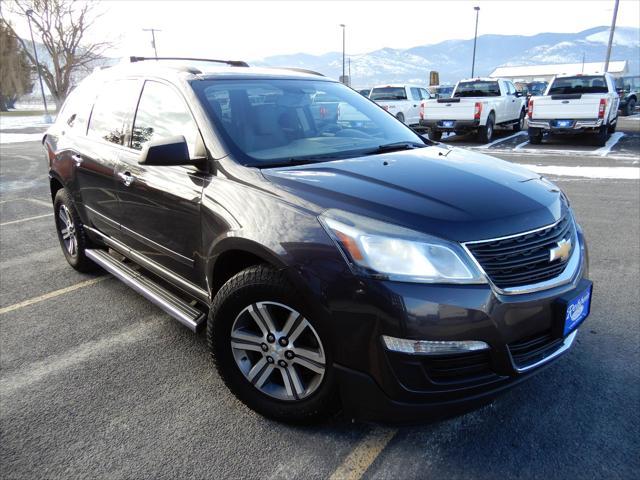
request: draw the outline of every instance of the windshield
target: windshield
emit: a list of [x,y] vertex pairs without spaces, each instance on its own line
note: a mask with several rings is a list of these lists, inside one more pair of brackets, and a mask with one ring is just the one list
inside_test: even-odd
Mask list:
[[500,96],[500,89],[497,81],[468,81],[459,83],[453,96],[456,98],[469,97],[485,97]]
[[381,87],[379,88],[373,88],[369,97],[373,100],[403,100],[407,99],[405,87]]
[[418,144],[425,147],[425,142],[411,130],[382,109],[353,90],[337,82],[285,79],[255,79],[229,80],[221,79],[191,82],[192,86],[224,141],[241,163],[250,166],[264,167],[297,162],[325,161],[369,154],[384,145],[399,143]]
[[547,84],[548,83],[541,82],[539,83],[529,83],[527,86],[528,91],[533,95],[536,96],[543,95],[545,90],[546,90]]
[[632,91],[636,91],[640,89],[640,76],[633,76],[631,77],[622,77],[616,79],[616,88],[621,89],[627,92]]
[[608,93],[608,91],[606,82],[604,76],[600,75],[598,76],[579,76],[556,78],[553,82],[547,94],[549,95],[568,94]]

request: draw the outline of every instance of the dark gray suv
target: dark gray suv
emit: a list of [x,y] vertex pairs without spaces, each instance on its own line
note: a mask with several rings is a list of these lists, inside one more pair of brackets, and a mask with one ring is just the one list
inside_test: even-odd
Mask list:
[[204,325],[218,371],[232,392],[255,411],[285,421],[305,421],[325,416],[340,407],[352,417],[404,421],[456,412],[516,384],[569,349],[590,307],[592,284],[587,278],[587,246],[566,197],[555,185],[526,169],[493,158],[425,140],[368,99],[341,84],[311,72],[250,68],[241,62],[174,60],[161,59],[117,66],[94,74],[75,89],[44,138],[59,240],[69,264],[82,272],[101,266],[194,331]]

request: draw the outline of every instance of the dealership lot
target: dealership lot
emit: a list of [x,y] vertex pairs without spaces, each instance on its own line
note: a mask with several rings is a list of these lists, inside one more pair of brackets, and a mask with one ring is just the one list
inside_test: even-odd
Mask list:
[[[483,147],[464,137],[444,139],[446,143],[467,147],[527,165],[606,168],[614,172],[610,179],[550,175],[567,193],[589,240],[595,299],[591,316],[579,333],[577,346],[563,359],[485,407],[457,418],[432,424],[407,427],[364,425],[339,417],[317,427],[293,427],[266,420],[245,408],[227,390],[211,366],[204,335],[194,335],[134,292],[106,274],[82,275],[69,268],[60,252],[53,225],[45,162],[38,142],[0,144],[0,280],[0,379],[1,460],[5,478],[62,478],[103,476],[117,478],[329,478],[495,478],[499,476],[562,478],[629,478],[640,468],[638,432],[640,425],[638,285],[640,281],[639,181],[615,177],[616,168],[639,168],[640,138],[636,120],[628,119],[607,152],[589,144],[587,138],[554,139],[540,146],[526,145],[526,135],[500,134],[498,141]],[[16,129],[12,134],[38,134],[37,130]]]

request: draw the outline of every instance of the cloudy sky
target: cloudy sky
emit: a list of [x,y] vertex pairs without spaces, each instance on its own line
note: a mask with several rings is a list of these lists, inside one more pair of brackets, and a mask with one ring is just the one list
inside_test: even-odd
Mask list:
[[[253,60],[272,55],[303,52],[313,54],[342,50],[342,31],[339,24],[346,24],[347,52],[351,54],[364,53],[384,47],[403,48],[440,42],[444,40],[473,37],[475,18],[474,5],[480,5],[479,34],[516,34],[531,35],[542,32],[576,32],[592,27],[610,24],[615,0],[580,0],[496,1],[490,0],[462,1],[301,1],[168,1],[104,0],[100,6],[104,14],[93,33],[96,38],[107,38],[116,42],[116,46],[108,53],[112,56],[152,55],[150,35],[144,28],[157,28],[157,48],[160,56],[202,56]],[[618,16],[618,26],[638,26],[640,4],[639,0],[621,0]],[[24,26],[17,25],[25,34]]]

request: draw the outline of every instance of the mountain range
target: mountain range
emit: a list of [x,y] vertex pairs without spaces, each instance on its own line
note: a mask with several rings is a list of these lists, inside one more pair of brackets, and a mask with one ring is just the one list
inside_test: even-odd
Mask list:
[[[436,44],[419,46],[406,49],[385,48],[367,53],[347,56],[351,59],[351,84],[356,88],[388,83],[408,83],[427,84],[430,70],[439,71],[441,83],[452,83],[470,75],[473,44],[473,39],[461,40],[448,40]],[[602,26],[575,33],[541,33],[533,36],[513,35],[482,35],[478,37],[476,55],[476,76],[488,76],[498,66],[571,63],[590,62],[603,62],[605,58],[610,27]],[[273,56],[249,62],[252,65],[297,67],[316,71],[337,79],[342,72],[342,52],[331,52],[321,55],[312,55],[303,53]],[[618,27],[615,31],[611,60],[628,60],[629,74],[640,74],[640,28],[628,27]]]

